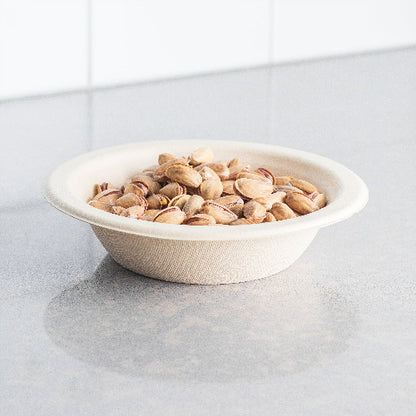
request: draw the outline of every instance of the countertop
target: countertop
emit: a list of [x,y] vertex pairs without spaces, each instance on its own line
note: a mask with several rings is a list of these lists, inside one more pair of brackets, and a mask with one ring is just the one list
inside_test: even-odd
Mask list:
[[[404,50],[284,65],[78,93],[0,103],[1,170],[0,297],[0,414],[9,415],[316,415],[413,415],[416,407],[416,290],[414,261],[416,245],[415,213],[416,143],[416,48]],[[371,199],[363,211],[347,221],[321,230],[306,253],[288,270],[260,281],[228,286],[193,286],[165,283],[131,273],[114,262],[96,240],[89,226],[66,216],[49,206],[40,195],[40,183],[50,170],[67,159],[91,149],[133,141],[197,138],[258,141],[311,151],[338,160],[360,175],[368,185]]]

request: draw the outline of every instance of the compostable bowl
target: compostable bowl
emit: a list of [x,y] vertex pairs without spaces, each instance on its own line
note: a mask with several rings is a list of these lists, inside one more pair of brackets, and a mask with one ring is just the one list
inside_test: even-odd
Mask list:
[[[368,189],[359,177],[341,164],[315,154],[278,146],[255,143],[227,141],[183,140],[179,141],[141,142],[106,148],[81,155],[59,166],[46,180],[43,188],[46,199],[56,208],[73,217],[90,224],[100,242],[117,263],[139,274],[167,281],[198,284],[213,284],[234,283],[257,279],[274,274],[287,268],[306,250],[320,228],[342,221],[362,209],[368,200]],[[284,221],[251,225],[229,226],[191,226],[157,223],[132,219],[111,214],[89,206],[87,202],[91,197],[93,184],[108,181],[118,187],[140,170],[155,164],[159,154],[167,152],[180,156],[187,155],[201,146],[209,146],[214,150],[215,160],[228,160],[237,157],[255,167],[264,167],[280,175],[288,175],[308,180],[327,196],[327,206],[313,213]]]

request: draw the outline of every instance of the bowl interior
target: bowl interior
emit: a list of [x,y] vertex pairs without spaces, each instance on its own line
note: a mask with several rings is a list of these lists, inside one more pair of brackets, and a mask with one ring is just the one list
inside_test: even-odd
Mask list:
[[[185,140],[183,141],[149,142],[134,143],[100,150],[82,155],[65,163],[53,172],[45,182],[44,193],[51,204],[68,214],[89,223],[127,232],[162,238],[197,239],[219,239],[261,238],[268,234],[285,233],[301,229],[313,227],[318,228],[345,219],[361,209],[368,200],[367,188],[360,178],[344,166],[321,156],[287,148],[256,143],[216,141]],[[327,196],[328,204],[325,208],[311,214],[286,221],[272,223],[233,227],[183,227],[175,225],[152,223],[134,220],[109,214],[89,206],[85,203],[91,198],[94,183],[110,182],[119,187],[129,178],[146,168],[156,164],[159,153],[171,153],[178,156],[186,156],[201,146],[209,146],[214,150],[215,159],[228,161],[236,157],[249,164],[253,168],[264,167],[276,174],[292,176],[310,181]]]

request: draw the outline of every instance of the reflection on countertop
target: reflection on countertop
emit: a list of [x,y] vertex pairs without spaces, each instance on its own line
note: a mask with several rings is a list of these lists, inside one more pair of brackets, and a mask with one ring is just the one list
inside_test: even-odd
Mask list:
[[55,343],[72,356],[96,366],[103,366],[114,371],[142,377],[213,381],[248,380],[276,375],[288,375],[325,362],[346,349],[357,328],[357,313],[352,304],[340,295],[317,285],[307,277],[298,272],[296,280],[291,272],[258,281],[235,285],[205,286],[193,286],[167,283],[139,276],[123,268],[107,255],[92,276],[64,291],[50,301],[45,314],[45,326],[48,334]]

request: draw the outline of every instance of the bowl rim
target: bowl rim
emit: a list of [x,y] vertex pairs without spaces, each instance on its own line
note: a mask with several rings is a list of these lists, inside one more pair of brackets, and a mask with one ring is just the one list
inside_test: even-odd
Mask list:
[[[170,140],[161,141],[137,142],[103,148],[82,154],[61,164],[45,178],[42,188],[45,199],[54,207],[70,216],[93,225],[125,233],[161,239],[201,241],[242,240],[264,238],[310,229],[318,229],[345,220],[361,210],[366,204],[368,200],[368,188],[361,178],[345,166],[330,159],[317,154],[280,146],[255,142],[248,142],[213,140]],[[249,150],[255,146],[257,150],[269,153],[274,153],[296,159],[308,164],[318,166],[334,177],[338,186],[338,194],[334,201],[323,208],[313,213],[288,220],[262,224],[219,227],[192,227],[158,223],[130,219],[105,212],[92,207],[72,194],[68,189],[67,180],[73,170],[87,163],[91,160],[106,154],[137,148],[155,148],[155,158],[158,149],[165,145],[180,144],[188,144],[190,148],[213,145],[236,146]]]

